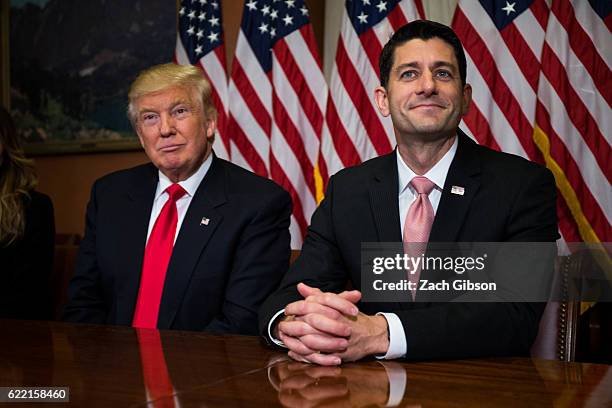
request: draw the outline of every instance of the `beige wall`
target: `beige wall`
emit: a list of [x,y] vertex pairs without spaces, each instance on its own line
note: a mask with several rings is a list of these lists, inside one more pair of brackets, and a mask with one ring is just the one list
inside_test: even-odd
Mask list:
[[60,233],[83,233],[85,209],[89,196],[91,186],[96,179],[115,170],[131,167],[148,161],[144,151],[136,152],[57,156],[43,157],[35,157],[35,163],[39,178],[39,185],[38,190],[50,196],[53,202],[55,211],[56,231]]

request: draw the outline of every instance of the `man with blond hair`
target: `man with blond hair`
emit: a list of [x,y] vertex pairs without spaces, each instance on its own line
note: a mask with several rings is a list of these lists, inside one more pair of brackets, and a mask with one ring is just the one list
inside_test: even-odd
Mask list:
[[291,203],[289,195],[276,184],[217,157],[212,150],[217,114],[211,100],[211,86],[197,67],[163,64],[143,71],[132,84],[129,93],[128,116],[151,163],[113,173],[95,181],[87,209],[85,233],[69,290],[69,302],[64,311],[66,321],[124,325],[145,328],[196,330],[230,333],[256,334],[257,308],[277,285],[288,266],[290,237],[288,231]]

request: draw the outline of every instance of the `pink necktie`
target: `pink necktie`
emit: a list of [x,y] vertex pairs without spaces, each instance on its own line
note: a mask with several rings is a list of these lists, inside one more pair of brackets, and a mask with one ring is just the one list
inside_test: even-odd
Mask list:
[[132,326],[142,328],[156,328],[159,310],[167,269],[172,253],[178,218],[176,203],[186,192],[179,184],[173,184],[166,189],[169,196],[156,221],[148,240],[145,251],[139,291]]
[[[405,220],[403,236],[404,251],[408,256],[415,257],[420,257],[425,251],[429,237],[434,218],[434,213],[433,208],[428,196],[434,187],[434,183],[425,177],[421,176],[417,176],[412,179],[410,183],[419,195],[410,206]],[[421,271],[419,267],[414,273],[409,274],[409,281],[417,285]],[[412,296],[414,300],[417,291],[416,290],[412,290]]]

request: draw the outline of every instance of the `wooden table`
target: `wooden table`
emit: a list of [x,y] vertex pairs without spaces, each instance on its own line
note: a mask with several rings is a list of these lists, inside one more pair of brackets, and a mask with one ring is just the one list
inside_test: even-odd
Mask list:
[[433,362],[380,362],[372,360],[329,368],[306,365],[288,361],[283,353],[265,347],[257,337],[241,336],[218,336],[192,332],[138,330],[122,327],[0,320],[0,386],[70,386],[70,404],[14,404],[18,407],[33,406],[113,407],[144,406],[156,407],[273,406],[309,407],[317,406],[383,406],[387,404],[403,406],[510,406],[514,408],[529,406],[573,407],[578,406],[612,406],[612,366],[514,358],[504,358]]

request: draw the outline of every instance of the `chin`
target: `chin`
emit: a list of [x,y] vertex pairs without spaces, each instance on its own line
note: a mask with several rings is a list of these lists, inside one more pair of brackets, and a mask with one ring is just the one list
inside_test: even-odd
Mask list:
[[162,161],[158,167],[158,168],[163,169],[167,171],[174,171],[178,170],[184,166],[184,163],[180,162],[176,160],[164,160],[166,161]]
[[419,126],[414,128],[415,133],[422,134],[433,134],[431,135],[439,134],[445,131],[446,130],[442,127],[434,125],[429,126],[423,125],[425,126]]
[[424,120],[422,121],[413,123],[413,127],[416,132],[427,133],[441,133],[452,131],[454,132],[460,121],[457,121],[456,125],[451,126],[450,121],[446,120],[443,121],[439,120],[432,120],[430,121]]

